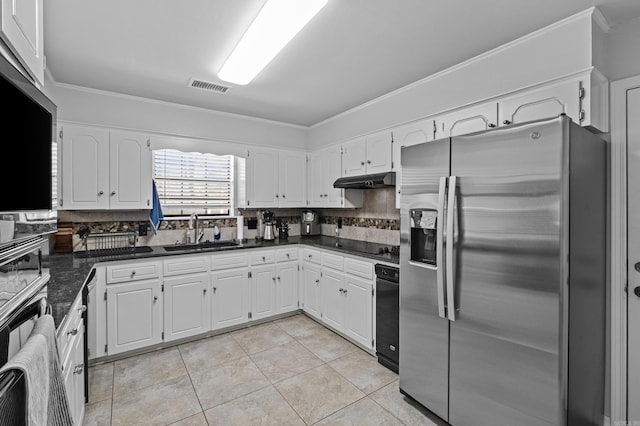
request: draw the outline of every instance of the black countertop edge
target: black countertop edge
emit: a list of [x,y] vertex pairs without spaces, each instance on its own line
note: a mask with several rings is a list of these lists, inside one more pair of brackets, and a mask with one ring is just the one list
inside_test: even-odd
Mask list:
[[52,307],[52,311],[55,323],[57,327],[61,324],[71,305],[81,290],[90,271],[96,264],[106,262],[192,254],[206,254],[221,253],[241,249],[266,248],[274,248],[300,244],[334,251],[343,254],[353,255],[393,264],[399,264],[399,258],[388,253],[382,254],[376,254],[380,248],[389,247],[382,244],[325,236],[291,236],[287,239],[270,241],[260,240],[249,240],[235,247],[226,247],[222,249],[194,249],[171,251],[166,251],[160,246],[152,246],[152,251],[141,253],[130,253],[98,257],[86,257],[82,254],[65,253],[51,255],[44,259],[44,266],[49,269],[51,278],[47,286],[47,298]]

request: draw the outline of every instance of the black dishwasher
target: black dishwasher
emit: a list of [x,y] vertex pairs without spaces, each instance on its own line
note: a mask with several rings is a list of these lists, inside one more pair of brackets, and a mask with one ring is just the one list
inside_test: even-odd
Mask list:
[[398,374],[399,356],[399,268],[380,264],[375,264],[376,280],[376,354],[378,358],[378,362]]

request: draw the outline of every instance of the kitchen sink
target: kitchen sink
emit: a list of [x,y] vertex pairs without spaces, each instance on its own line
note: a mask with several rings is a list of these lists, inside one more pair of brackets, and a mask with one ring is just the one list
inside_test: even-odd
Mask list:
[[207,241],[207,242],[184,244],[179,244],[164,246],[165,251],[173,252],[174,251],[188,251],[192,250],[197,251],[212,251],[226,249],[240,246],[240,243],[233,241],[227,241],[215,242]]

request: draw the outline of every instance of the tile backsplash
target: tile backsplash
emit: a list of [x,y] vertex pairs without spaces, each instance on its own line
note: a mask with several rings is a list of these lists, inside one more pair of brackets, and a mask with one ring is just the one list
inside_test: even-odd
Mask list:
[[[320,214],[321,234],[391,245],[399,245],[400,235],[400,223],[399,210],[395,208],[395,188],[365,189],[363,207],[358,209],[314,209]],[[157,234],[151,228],[147,211],[106,211],[102,212],[58,211],[59,222],[70,222],[73,228],[73,251],[83,250],[82,241],[78,235],[81,230],[93,233],[124,231],[136,231],[142,223],[147,226],[148,231],[146,236],[140,236],[137,245],[166,245],[185,241],[189,222],[187,218],[161,221]],[[237,218],[233,218],[203,218],[199,220],[199,229],[204,231],[203,240],[212,240],[214,225],[219,227],[222,241],[237,238]],[[300,235],[301,213],[308,209],[270,209],[275,216],[289,225],[289,235],[293,236]],[[263,210],[245,209],[239,211],[243,216],[243,238],[254,239],[257,235],[257,229],[248,229],[249,220],[255,218]],[[338,220],[342,220],[342,228],[336,231]]]

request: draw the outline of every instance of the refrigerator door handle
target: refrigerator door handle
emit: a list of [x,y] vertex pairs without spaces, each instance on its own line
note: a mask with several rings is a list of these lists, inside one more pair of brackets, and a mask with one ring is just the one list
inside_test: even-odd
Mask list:
[[444,219],[445,215],[444,209],[445,209],[446,189],[448,177],[441,177],[439,185],[438,202],[437,221],[436,225],[437,229],[436,234],[436,265],[437,287],[438,309],[439,316],[443,318],[447,318],[445,307],[445,287],[444,274],[445,270],[444,255],[444,229],[445,223]]
[[453,253],[454,251],[454,224],[455,216],[454,211],[456,195],[456,189],[457,177],[452,175],[449,179],[447,203],[446,236],[446,252],[445,256],[446,268],[446,285],[447,291],[446,295],[447,305],[447,315],[450,321],[456,321],[455,294],[454,263]]

